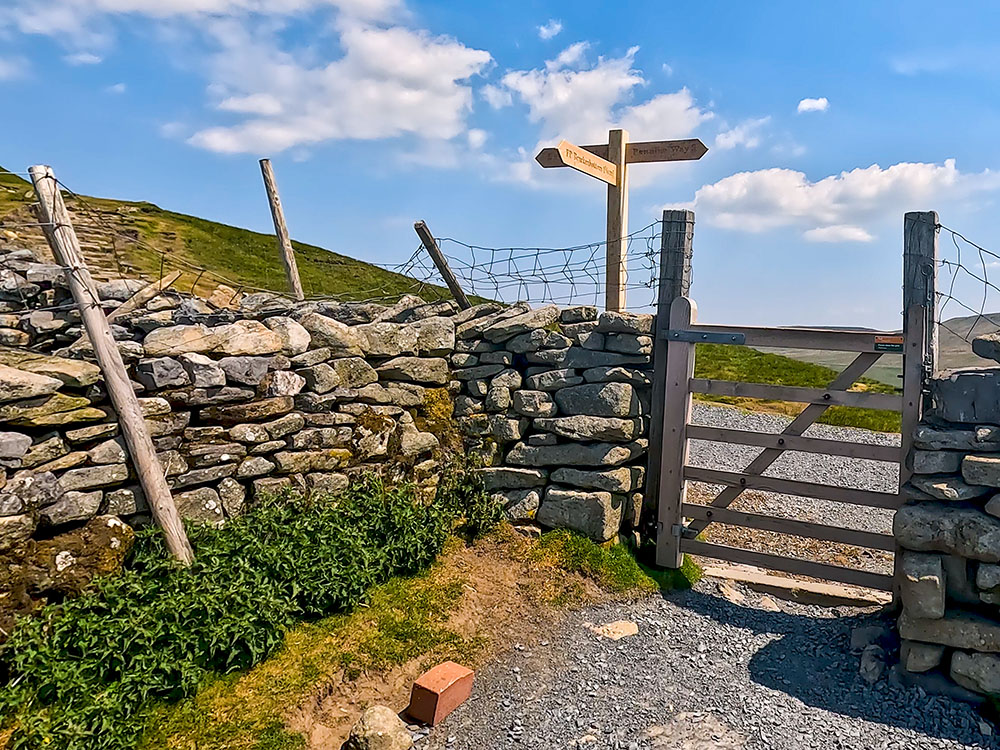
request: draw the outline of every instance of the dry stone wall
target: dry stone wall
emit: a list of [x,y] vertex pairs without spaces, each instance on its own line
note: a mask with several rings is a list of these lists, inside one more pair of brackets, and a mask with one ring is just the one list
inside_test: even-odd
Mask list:
[[[240,295],[222,286],[208,301],[169,289],[136,310],[114,319],[112,327],[182,516],[217,525],[238,514],[260,494],[289,486],[305,491],[342,489],[359,473],[376,471],[395,481],[413,481],[431,493],[448,452],[469,452],[484,460],[483,477],[513,523],[575,529],[601,542],[638,526],[647,440],[652,316],[597,314],[596,308],[484,304],[460,312],[451,301],[427,303],[412,296],[388,306],[364,303],[293,302],[273,294]],[[102,382],[59,267],[38,262],[27,250],[0,252],[0,553],[13,555],[22,543],[82,526],[95,516],[116,516],[138,526],[150,519]],[[111,313],[145,285],[137,280],[120,280],[99,284],[100,304]]]
[[930,408],[922,424],[915,430],[912,456],[913,476],[904,489],[908,502],[895,514],[894,534],[900,549],[896,572],[902,609],[898,624],[901,639],[901,667],[908,672],[950,678],[969,697],[1000,693],[1000,407],[1000,391],[997,387],[1000,368],[984,368],[941,374],[930,381]]

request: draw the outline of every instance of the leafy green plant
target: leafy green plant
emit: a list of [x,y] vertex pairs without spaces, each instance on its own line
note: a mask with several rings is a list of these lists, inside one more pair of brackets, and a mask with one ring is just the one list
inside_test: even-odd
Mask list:
[[134,747],[153,704],[189,696],[207,675],[247,669],[279,649],[286,630],[296,622],[348,610],[364,600],[369,590],[393,576],[417,574],[435,559],[459,518],[475,533],[482,533],[495,515],[481,490],[463,483],[473,476],[460,469],[447,472],[433,503],[417,502],[411,487],[388,488],[371,476],[340,495],[305,498],[290,492],[270,498],[220,529],[194,525],[188,531],[197,556],[191,568],[178,569],[164,556],[158,530],[140,532],[132,559],[121,574],[98,581],[93,592],[44,609],[40,617],[20,619],[10,639],[0,647],[0,714],[14,729],[10,748],[122,749]]

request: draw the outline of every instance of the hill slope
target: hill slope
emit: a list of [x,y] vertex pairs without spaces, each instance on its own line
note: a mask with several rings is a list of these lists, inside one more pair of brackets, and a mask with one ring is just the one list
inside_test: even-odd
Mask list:
[[[172,269],[185,271],[177,286],[188,291],[197,280],[197,292],[208,294],[220,283],[282,292],[287,287],[275,237],[166,210],[150,203],[66,195],[66,202],[94,277],[105,280],[123,276],[156,278]],[[446,290],[421,285],[409,277],[311,245],[292,242],[306,296],[337,296],[348,300],[385,299],[392,301],[411,292],[431,301],[449,296]],[[35,198],[30,184],[20,177],[0,168],[0,242],[34,250],[44,257],[50,257],[48,247],[29,207]],[[201,275],[200,268],[212,270]]]

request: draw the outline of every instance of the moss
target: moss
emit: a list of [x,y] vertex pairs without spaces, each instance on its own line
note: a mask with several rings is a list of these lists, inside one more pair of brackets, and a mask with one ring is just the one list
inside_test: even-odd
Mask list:
[[426,388],[424,396],[424,401],[414,418],[416,426],[421,430],[434,434],[438,439],[441,447],[445,452],[456,454],[464,452],[464,442],[461,434],[453,418],[454,410],[454,401],[446,388]]

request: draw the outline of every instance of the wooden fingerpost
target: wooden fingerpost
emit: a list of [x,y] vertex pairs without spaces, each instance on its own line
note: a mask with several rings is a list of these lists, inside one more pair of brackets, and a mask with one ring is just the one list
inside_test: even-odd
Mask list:
[[[682,506],[685,502],[687,485],[684,475],[688,454],[687,426],[690,420],[692,399],[689,383],[694,374],[695,358],[695,343],[668,339],[666,362],[663,414],[661,423],[662,451],[657,502],[658,514],[658,529],[656,549],[656,562],[659,566],[676,569],[681,567],[683,556],[681,549]],[[689,297],[678,297],[670,305],[669,330],[685,330],[697,320],[697,306]]]
[[672,302],[679,297],[689,296],[692,270],[694,213],[688,210],[665,210],[662,217],[660,266],[654,335],[652,396],[650,425],[649,446],[644,494],[644,521],[649,520],[655,522],[655,503],[658,497],[663,439],[663,414],[666,384],[667,350],[668,340],[661,334],[670,328],[670,307]]
[[290,291],[299,302],[305,298],[292,245],[286,223],[273,169],[269,159],[261,159],[260,164],[275,229]]
[[83,325],[91,343],[112,404],[118,415],[119,424],[142,488],[149,502],[154,518],[163,530],[169,551],[181,564],[188,565],[193,562],[194,556],[143,417],[142,411],[104,313],[92,278],[86,266],[78,241],[51,167],[41,165],[31,167],[29,171],[39,202],[38,212],[42,227],[57,263],[65,268],[68,285],[80,312]]
[[626,157],[626,151],[628,143],[628,131],[621,129],[614,129],[609,132],[608,160],[618,168],[615,184],[609,184],[607,192],[606,295],[605,307],[606,311],[621,311],[626,310],[628,210],[628,191]]
[[903,300],[903,328],[904,350],[903,373],[903,402],[901,426],[901,448],[900,489],[911,478],[913,462],[912,449],[913,433],[923,414],[927,382],[936,370],[937,362],[938,336],[936,317],[936,295],[938,248],[938,213],[930,212],[907,212],[904,217]]
[[424,221],[420,220],[414,223],[414,229],[452,294],[457,301],[461,309],[469,309],[472,305],[459,283],[428,227]]

